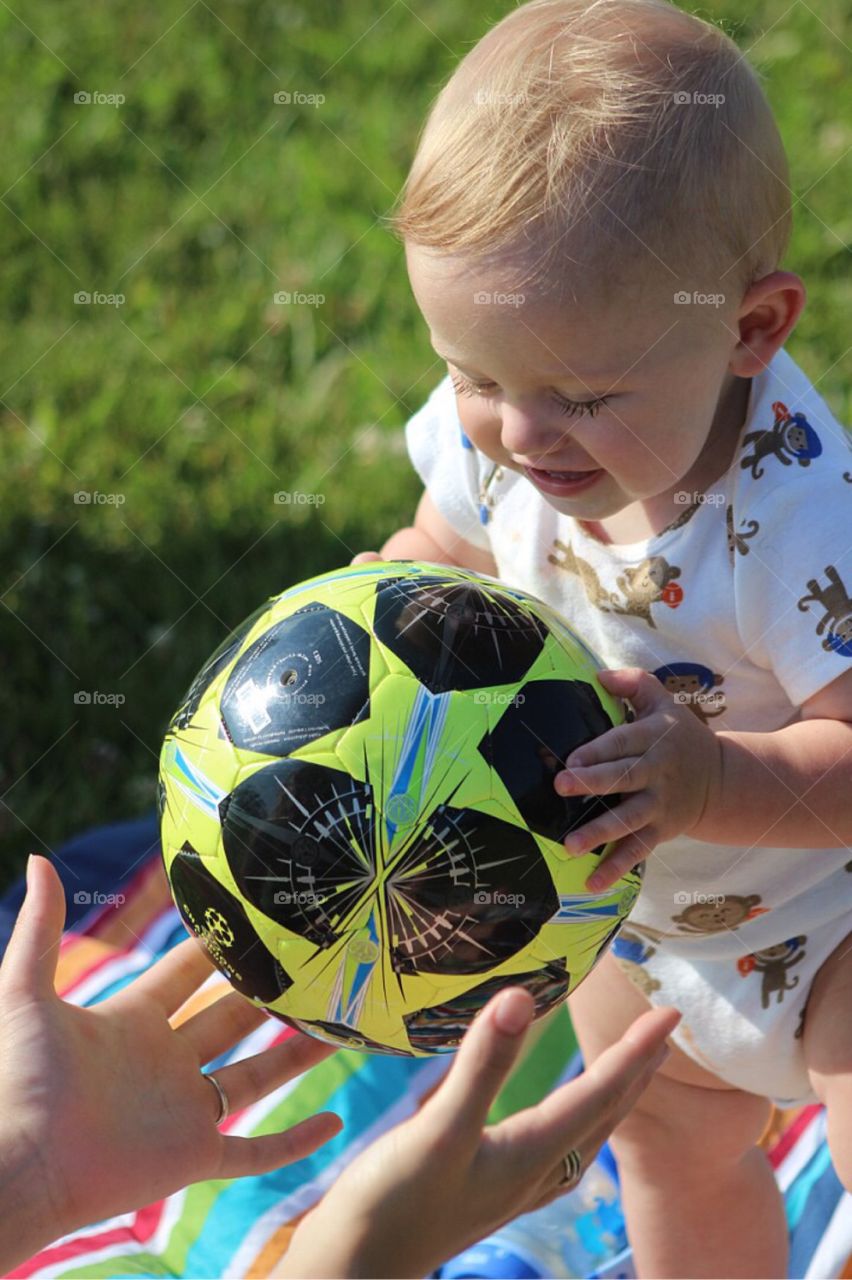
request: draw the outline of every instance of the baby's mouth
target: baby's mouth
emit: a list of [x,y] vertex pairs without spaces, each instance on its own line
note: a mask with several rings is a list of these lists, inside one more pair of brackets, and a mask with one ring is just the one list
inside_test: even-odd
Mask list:
[[600,468],[588,469],[577,471],[543,469],[525,466],[524,471],[530,481],[538,488],[555,496],[569,496],[575,492],[588,488],[602,476],[603,472]]
[[572,471],[561,469],[527,468],[538,474],[558,479],[571,480],[575,480],[580,479],[590,474],[593,469],[588,469],[577,471]]

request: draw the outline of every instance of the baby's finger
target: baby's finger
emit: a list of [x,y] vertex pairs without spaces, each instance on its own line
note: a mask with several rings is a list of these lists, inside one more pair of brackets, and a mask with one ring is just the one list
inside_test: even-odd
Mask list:
[[654,674],[642,667],[603,670],[597,673],[597,678],[611,694],[628,699],[639,717],[644,716],[663,703],[671,702],[671,695]]
[[344,1125],[340,1117],[328,1111],[312,1116],[283,1132],[247,1138],[238,1136],[223,1136],[220,1166],[214,1173],[205,1172],[203,1181],[212,1176],[230,1179],[267,1173],[303,1159],[339,1133]]
[[586,883],[586,887],[596,893],[606,890],[639,863],[643,862],[652,852],[659,840],[651,827],[645,827],[617,842],[615,848],[601,861]]
[[570,753],[564,763],[568,770],[591,765],[629,759],[642,755],[650,744],[645,725],[639,722],[614,726]]
[[515,1062],[534,1011],[534,1003],[529,993],[521,988],[510,988],[492,998],[467,1030],[453,1065],[436,1093],[423,1109],[445,1132],[479,1136],[493,1100]]
[[355,564],[366,563],[374,561],[379,561],[383,558],[379,554],[372,551],[365,551],[356,554],[353,558],[350,563]]
[[563,840],[563,845],[570,854],[579,855],[608,842],[620,839],[646,826],[654,811],[656,801],[647,790],[632,795],[626,800],[566,835]]
[[555,775],[554,784],[558,794],[565,796],[575,794],[605,795],[624,791],[631,792],[642,790],[649,785],[649,772],[644,757],[633,757],[586,767],[565,770]]

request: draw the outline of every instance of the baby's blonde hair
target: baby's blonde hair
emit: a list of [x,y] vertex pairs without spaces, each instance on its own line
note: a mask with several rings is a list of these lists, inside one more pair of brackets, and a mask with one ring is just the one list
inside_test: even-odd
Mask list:
[[757,76],[733,41],[722,30],[661,0],[533,0],[508,14],[467,54],[437,98],[428,117],[391,226],[403,241],[474,259],[511,256],[534,247],[540,256],[533,278],[552,281],[578,262],[608,277],[639,266],[662,272],[674,287],[689,279],[741,290],[779,265],[790,234],[791,204],[784,147]]

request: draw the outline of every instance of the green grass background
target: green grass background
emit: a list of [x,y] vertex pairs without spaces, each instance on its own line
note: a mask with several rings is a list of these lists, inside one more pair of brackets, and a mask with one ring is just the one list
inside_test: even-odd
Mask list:
[[[404,454],[401,427],[441,376],[407,285],[401,248],[377,222],[400,189],[427,106],[461,54],[514,5],[510,0],[430,0],[417,6],[398,0],[294,0],[101,5],[37,2],[0,9],[2,320],[0,324],[0,638],[0,887],[17,874],[29,849],[49,850],[83,826],[138,814],[152,807],[160,740],[172,708],[207,653],[263,598],[301,578],[342,564],[410,518],[420,485]],[[852,146],[852,16],[847,4],[777,0],[715,0],[696,11],[725,25],[762,71],[789,150],[797,202],[794,240],[787,261],[809,284],[810,304],[789,346],[840,416],[850,420],[850,373],[845,321],[852,304],[848,149]],[[322,506],[275,506],[279,489],[322,493]],[[75,305],[77,291],[125,294],[122,307]],[[77,689],[122,695],[123,706],[74,705]],[[276,290],[323,294],[322,306],[273,304]],[[123,106],[74,104],[76,91],[125,94]],[[122,494],[123,506],[74,503],[77,491]],[[273,103],[280,92],[326,95],[321,106]]]

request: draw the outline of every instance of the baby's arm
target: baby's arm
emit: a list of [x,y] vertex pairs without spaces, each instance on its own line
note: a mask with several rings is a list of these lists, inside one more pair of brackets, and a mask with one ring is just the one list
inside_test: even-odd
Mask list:
[[476,547],[461,537],[439,512],[425,491],[418,505],[413,524],[393,533],[382,547],[380,554],[382,559],[411,559],[455,565],[494,576],[499,576],[495,560],[490,553]]

